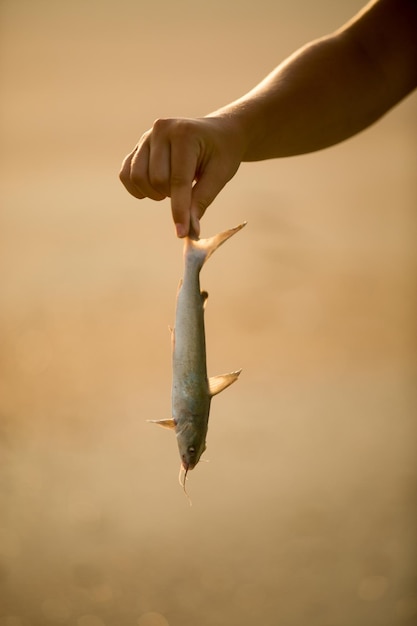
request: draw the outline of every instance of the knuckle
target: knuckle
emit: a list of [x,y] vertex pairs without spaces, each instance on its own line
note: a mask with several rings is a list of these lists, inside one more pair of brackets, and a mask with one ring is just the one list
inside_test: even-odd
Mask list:
[[149,129],[143,133],[139,139],[139,140],[135,148],[134,152],[138,152],[142,148],[143,144],[147,141],[152,131],[152,129]]
[[192,121],[187,118],[158,118],[154,123],[152,129],[154,134],[168,135],[175,139],[189,136],[193,125]]
[[164,194],[164,198],[168,195],[169,191],[169,184],[166,180],[166,178],[157,173],[153,174],[150,174],[149,178],[150,184],[157,193]]
[[152,133],[154,134],[165,133],[168,127],[169,128],[170,127],[172,120],[168,118],[159,118],[154,121],[154,122],[152,126]]
[[166,197],[166,195],[162,194],[157,193],[159,192],[151,192],[153,193],[149,193],[148,197],[153,200],[158,202],[164,200]]
[[133,186],[137,194],[139,194],[141,198],[147,197],[154,200],[160,200],[164,199],[167,195],[161,186],[156,185],[153,181],[149,179],[147,175],[142,172],[143,171],[136,169],[132,169],[130,176],[130,182]]
[[178,118],[175,122],[172,128],[173,135],[177,141],[185,141],[183,140],[189,141],[193,134],[193,123],[191,120],[184,118]]

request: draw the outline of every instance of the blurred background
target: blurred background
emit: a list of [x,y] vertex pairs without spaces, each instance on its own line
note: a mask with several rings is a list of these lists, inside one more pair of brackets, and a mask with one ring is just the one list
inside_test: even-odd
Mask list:
[[333,149],[302,157],[244,165],[209,210],[201,226],[204,237],[248,219],[248,226],[209,261],[202,274],[202,285],[210,294],[206,315],[209,373],[213,375],[243,367],[240,382],[213,400],[206,457],[188,477],[191,509],[178,483],[179,456],[174,436],[145,422],[170,416],[171,355],[168,326],[174,322],[175,295],[182,270],[182,243],[175,238],[168,203],[132,199],[117,180],[121,161],[157,117],[203,115],[245,93],[297,47],[340,26],[362,6],[362,0],[328,1],[213,0],[206,4],[182,0],[1,0],[0,47],[1,78],[0,349],[0,626],[252,626],[408,626],[417,622],[416,322],[417,230],[416,155],[417,101],[414,93],[372,128]]

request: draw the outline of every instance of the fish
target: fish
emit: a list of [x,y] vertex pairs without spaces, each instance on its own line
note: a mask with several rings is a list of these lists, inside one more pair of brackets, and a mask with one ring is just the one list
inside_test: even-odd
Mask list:
[[186,492],[185,484],[188,472],[196,467],[203,453],[206,449],[206,445],[211,399],[236,381],[242,369],[209,378],[207,374],[204,310],[209,294],[200,288],[200,271],[205,263],[218,247],[243,228],[247,222],[205,239],[188,237],[184,238],[183,256],[183,277],[179,284],[176,301],[175,327],[171,329],[172,349],[172,418],[150,421],[175,432],[181,461],[180,470],[180,483]]

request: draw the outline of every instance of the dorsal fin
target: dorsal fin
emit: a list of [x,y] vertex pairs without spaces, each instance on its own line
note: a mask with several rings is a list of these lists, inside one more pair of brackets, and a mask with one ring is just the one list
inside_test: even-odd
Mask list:
[[242,370],[238,370],[233,372],[225,374],[212,377],[209,380],[209,390],[210,396],[216,395],[222,391],[235,382],[238,378]]

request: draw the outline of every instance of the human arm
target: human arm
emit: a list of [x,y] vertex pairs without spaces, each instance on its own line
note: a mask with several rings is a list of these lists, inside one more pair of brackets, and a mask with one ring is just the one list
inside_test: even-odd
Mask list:
[[170,195],[173,216],[179,236],[199,233],[199,221],[207,207],[237,170],[241,162],[296,155],[314,151],[336,144],[364,129],[378,119],[417,86],[417,0],[378,0],[368,5],[348,23],[336,32],[306,45],[282,63],[256,87],[243,97],[203,118],[192,120],[182,119],[158,120],[124,162],[120,176],[127,189],[137,198],[150,197],[158,201]]
[[417,86],[417,0],[379,0],[368,5],[356,16],[335,33],[308,44],[292,55],[280,65],[263,81],[244,97],[214,114],[234,117],[239,123],[245,139],[246,149],[242,160],[247,161],[289,156],[312,152],[339,143],[371,125]]

